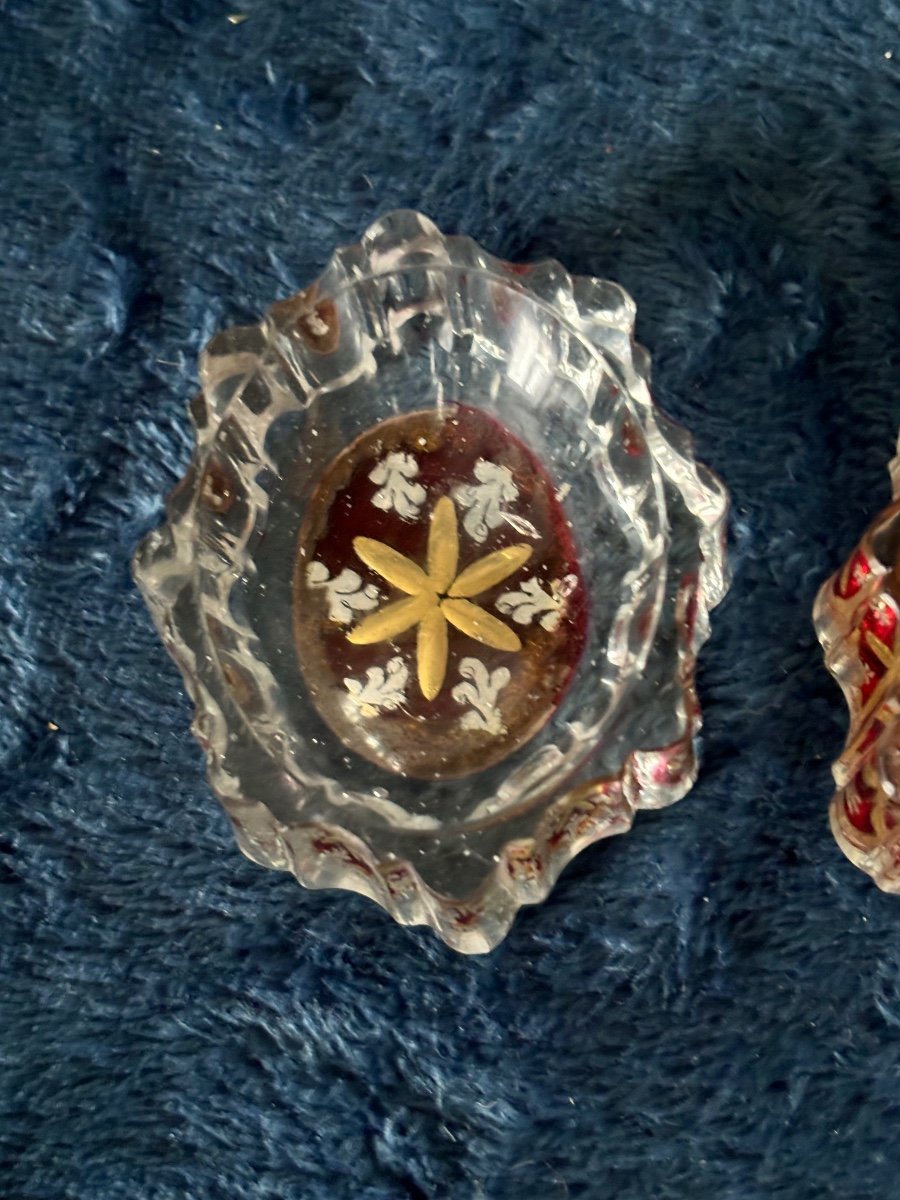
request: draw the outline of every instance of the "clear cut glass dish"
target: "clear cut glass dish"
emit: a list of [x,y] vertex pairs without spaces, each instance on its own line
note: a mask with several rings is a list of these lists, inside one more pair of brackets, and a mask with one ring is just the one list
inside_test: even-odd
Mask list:
[[146,538],[135,555],[134,574],[197,709],[193,729],[205,751],[210,781],[232,820],[241,850],[262,865],[291,871],[306,886],[350,889],[373,898],[403,924],[428,924],[455,950],[484,953],[504,938],[520,905],[540,902],[573,855],[599,839],[629,829],[637,809],[666,806],[687,793],[697,772],[693,745],[701,720],[693,684],[695,655],[708,634],[708,612],[726,590],[723,544],[727,499],[720,481],[694,460],[689,436],[652,406],[646,353],[633,342],[634,303],[616,284],[571,276],[554,260],[521,267],[495,259],[469,238],[445,236],[421,214],[400,210],[378,220],[356,245],[338,250],[315,284],[271,308],[259,326],[229,330],[211,341],[201,360],[202,393],[191,407],[197,443],[189,470],[168,500],[166,522]]

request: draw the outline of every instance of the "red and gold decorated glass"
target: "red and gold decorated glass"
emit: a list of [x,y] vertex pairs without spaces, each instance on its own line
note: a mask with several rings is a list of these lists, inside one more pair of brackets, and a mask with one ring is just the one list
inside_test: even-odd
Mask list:
[[853,863],[869,874],[883,891],[900,892],[900,638],[897,631],[900,612],[900,456],[891,463],[894,501],[874,519],[843,567],[824,583],[817,597],[813,616],[828,668],[842,688],[851,716],[845,749],[832,768],[837,788],[830,805],[831,828],[840,847]]

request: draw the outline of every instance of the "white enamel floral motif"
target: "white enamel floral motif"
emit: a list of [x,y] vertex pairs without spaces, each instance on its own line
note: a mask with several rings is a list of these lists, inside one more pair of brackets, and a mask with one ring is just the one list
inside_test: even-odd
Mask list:
[[536,577],[525,580],[518,590],[502,594],[496,601],[496,608],[518,624],[529,625],[541,613],[539,624],[550,633],[558,627],[563,615],[566,601],[577,587],[577,576],[568,574],[563,579],[551,581],[548,591]]
[[362,577],[355,571],[347,567],[331,579],[327,568],[322,562],[314,561],[308,565],[306,578],[310,587],[323,587],[327,596],[330,620],[340,624],[348,624],[354,621],[359,613],[370,611],[378,606],[382,595],[374,584],[363,585]]
[[409,670],[402,657],[398,655],[388,661],[385,668],[371,667],[367,669],[365,682],[352,678],[346,678],[342,681],[347,689],[349,702],[357,709],[361,716],[369,718],[383,710],[394,711],[405,702]]
[[460,485],[453,491],[453,497],[462,508],[468,510],[463,520],[463,527],[470,537],[478,543],[483,543],[491,530],[495,529],[510,517],[504,511],[504,505],[515,501],[519,493],[510,470],[484,459],[477,459],[473,470],[478,483]]
[[465,682],[456,685],[451,692],[452,697],[457,703],[471,706],[461,719],[463,729],[484,731],[494,735],[500,735],[506,732],[497,705],[498,695],[510,680],[510,671],[502,666],[490,673],[482,662],[471,657],[461,659],[459,670]]
[[379,487],[371,499],[373,504],[384,511],[394,511],[404,519],[415,519],[426,498],[426,489],[414,481],[419,473],[419,467],[414,455],[402,452],[391,452],[376,466],[367,478]]

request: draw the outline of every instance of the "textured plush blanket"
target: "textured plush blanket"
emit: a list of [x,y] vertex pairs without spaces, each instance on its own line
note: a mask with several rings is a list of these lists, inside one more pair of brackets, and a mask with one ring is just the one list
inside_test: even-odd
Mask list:
[[[846,725],[841,697],[822,667],[809,616],[814,592],[888,496],[886,468],[900,419],[900,5],[886,0],[5,0],[1,5],[0,493],[0,787],[0,1195],[6,1200],[808,1200],[900,1197],[900,901],[880,893],[837,852],[826,825],[830,770]],[[196,385],[196,352],[217,327],[246,321],[317,275],[334,244],[353,240],[377,213],[411,205],[512,259],[557,255],[571,270],[616,278],[639,302],[638,334],[654,355],[656,399],[695,432],[698,451],[731,485],[733,586],[701,661],[704,769],[689,799],[584,854],[493,955],[466,960],[351,894],[312,893],[243,859],[206,784],[187,699],[130,580],[128,558],[190,454],[185,406]]]

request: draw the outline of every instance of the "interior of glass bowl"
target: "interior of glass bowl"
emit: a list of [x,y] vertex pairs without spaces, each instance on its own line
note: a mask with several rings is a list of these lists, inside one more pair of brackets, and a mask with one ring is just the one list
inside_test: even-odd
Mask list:
[[[529,293],[516,279],[489,271],[425,265],[355,281],[330,295],[318,295],[313,316],[284,307],[265,329],[265,350],[229,404],[207,453],[199,491],[215,501],[198,507],[197,572],[209,652],[219,663],[224,681],[254,736],[301,787],[302,807],[271,799],[279,821],[337,821],[376,841],[379,827],[429,837],[504,819],[564,790],[571,775],[600,742],[649,653],[665,583],[665,513],[662,486],[635,407],[609,365],[566,318]],[[419,779],[383,769],[348,749],[316,711],[301,671],[292,630],[292,579],[299,532],[322,475],[346,447],[378,423],[427,409],[450,416],[458,404],[478,409],[503,426],[537,458],[555,490],[571,531],[587,598],[586,641],[560,704],[533,737],[503,760],[460,779]]]

